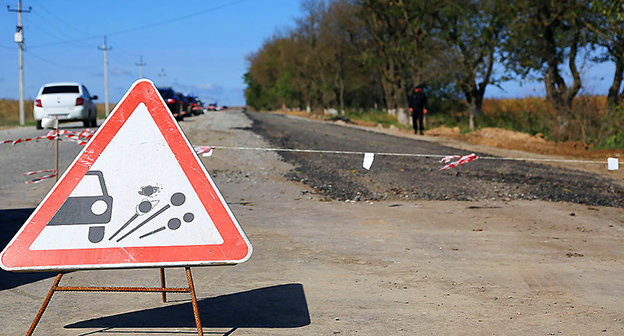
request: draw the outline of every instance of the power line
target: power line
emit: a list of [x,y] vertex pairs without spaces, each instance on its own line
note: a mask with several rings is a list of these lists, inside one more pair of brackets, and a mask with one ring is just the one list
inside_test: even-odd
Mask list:
[[145,29],[169,23],[183,20],[189,18],[201,15],[212,11],[221,9],[235,5],[243,2],[248,0],[237,0],[223,5],[214,7],[193,13],[174,18],[158,22],[143,25],[128,29],[122,30],[108,34],[109,35],[116,35]]
[[[38,30],[47,34],[57,40],[61,42],[65,41],[69,34],[67,30],[61,28],[54,22],[48,19],[49,15],[42,15],[37,12],[32,13],[37,17],[38,21],[36,24],[33,20],[28,25],[38,28]],[[91,48],[93,45],[88,45],[84,43],[78,43],[83,46]],[[40,21],[46,26],[42,27],[37,24]],[[65,25],[63,22],[63,26]]]
[[[63,27],[70,27],[75,31],[81,34],[85,32],[85,28],[80,29],[73,26],[73,24],[54,14],[41,3],[39,3],[38,6],[51,17],[52,17],[64,24],[63,25]],[[87,31],[87,33],[91,33],[89,32]]]
[[70,66],[58,63],[45,58],[36,54],[32,53],[33,52],[25,48],[24,52],[31,56],[32,56],[46,63],[59,67],[70,69],[81,70],[92,69],[95,67],[93,66]]
[[100,38],[104,35],[108,36],[119,35],[127,33],[154,27],[174,22],[183,20],[189,18],[198,16],[217,10],[233,6],[248,0],[236,0],[222,5],[213,7],[203,10],[189,14],[178,17],[148,24],[138,26],[110,33],[95,35],[87,36],[80,38],[44,44],[32,46],[29,48],[38,48],[58,45],[71,43],[95,39]]
[[32,46],[30,46],[31,50],[33,48],[39,48],[53,46],[78,42],[96,39],[98,39],[102,37],[102,35],[92,35],[94,36],[90,36],[82,38],[57,42],[50,43]]

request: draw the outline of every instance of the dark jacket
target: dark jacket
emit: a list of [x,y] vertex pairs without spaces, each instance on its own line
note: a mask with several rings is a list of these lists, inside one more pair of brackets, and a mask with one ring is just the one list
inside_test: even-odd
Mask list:
[[426,94],[422,90],[417,92],[416,91],[412,91],[412,92],[408,98],[408,103],[410,108],[412,109],[412,113],[422,113],[424,109],[428,109],[428,103]]

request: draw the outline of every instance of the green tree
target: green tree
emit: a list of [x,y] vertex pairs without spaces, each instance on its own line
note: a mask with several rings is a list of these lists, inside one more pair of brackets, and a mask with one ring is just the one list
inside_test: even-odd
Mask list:
[[446,69],[452,73],[457,85],[463,92],[468,106],[469,128],[474,131],[475,125],[475,116],[481,116],[482,104],[487,86],[492,84],[496,85],[503,79],[494,75],[494,66],[497,61],[496,53],[500,50],[509,14],[507,3],[500,0],[480,1],[458,0],[442,1],[443,5],[437,15],[438,28],[436,36],[449,47],[446,54]]
[[[435,72],[428,66],[436,55],[438,49],[431,44],[430,34],[433,24],[433,18],[432,13],[436,5],[424,0],[399,0],[395,1],[377,0],[361,0],[356,3],[361,7],[360,17],[364,20],[367,33],[369,37],[365,57],[369,65],[378,68],[384,93],[386,106],[390,110],[395,110],[400,114],[405,113],[407,105],[407,95],[416,84],[420,84],[435,76]],[[399,114],[399,120],[403,119]]]
[[[515,19],[509,23],[509,33],[504,46],[506,61],[506,66],[524,78],[533,73],[538,73],[545,85],[546,97],[556,110],[558,114],[558,130],[552,130],[556,133],[562,133],[569,124],[572,112],[572,103],[582,87],[582,82],[577,63],[577,58],[581,49],[587,47],[589,41],[587,31],[583,22],[586,18],[588,10],[586,1],[578,0],[546,0],[542,1],[524,0],[518,0],[514,3]],[[569,86],[564,79],[564,71],[569,71],[573,82]],[[567,59],[567,70],[561,69]]]
[[624,1],[602,0],[595,0],[591,2],[591,11],[588,12],[588,20],[584,21],[586,25],[594,35],[597,44],[605,48],[606,52],[600,60],[604,61],[606,60],[614,62],[615,66],[615,70],[613,80],[608,92],[608,101],[610,105],[620,105],[624,99],[624,89],[622,89],[622,84],[624,77]]

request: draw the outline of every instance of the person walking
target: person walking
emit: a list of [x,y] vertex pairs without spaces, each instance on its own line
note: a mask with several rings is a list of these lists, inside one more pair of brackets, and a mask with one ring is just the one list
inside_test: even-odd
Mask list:
[[425,114],[427,114],[428,103],[426,94],[425,94],[421,85],[419,85],[414,88],[413,92],[409,95],[408,100],[409,109],[412,116],[413,126],[415,134],[423,135],[424,127],[423,122],[423,118]]

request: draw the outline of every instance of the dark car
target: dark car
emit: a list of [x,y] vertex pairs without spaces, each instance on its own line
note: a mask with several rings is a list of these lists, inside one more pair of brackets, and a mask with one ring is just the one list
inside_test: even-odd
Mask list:
[[191,107],[191,113],[194,115],[199,115],[204,113],[204,108],[202,103],[200,100],[193,96],[188,96],[188,100]]
[[171,88],[158,88],[158,90],[170,111],[177,121],[181,121],[184,119],[185,111],[186,106],[184,101],[180,98],[180,94],[176,92]]
[[182,103],[182,106],[181,113],[183,117],[191,116],[191,105],[187,96],[179,92],[176,92],[177,96]]
[[217,103],[215,102],[213,103],[208,104],[207,110],[208,109],[210,111],[217,111]]

